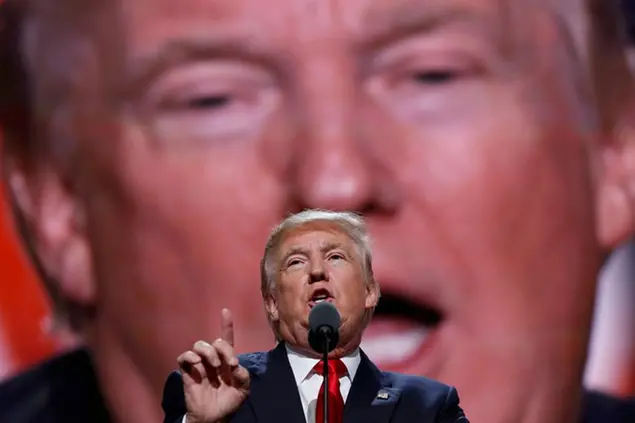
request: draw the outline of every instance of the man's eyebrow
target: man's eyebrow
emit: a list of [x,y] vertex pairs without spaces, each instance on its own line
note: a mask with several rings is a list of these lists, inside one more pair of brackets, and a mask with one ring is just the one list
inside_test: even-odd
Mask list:
[[138,94],[157,77],[167,69],[182,63],[219,59],[231,59],[260,64],[264,66],[275,66],[272,59],[274,55],[268,53],[265,47],[251,36],[215,36],[213,37],[202,37],[174,38],[159,44],[155,47],[131,59],[126,69],[125,82],[125,95],[132,97]]
[[301,246],[293,246],[284,254],[281,260],[282,263],[286,262],[290,257],[294,255],[299,254],[307,255],[308,253],[307,249],[305,247]]
[[327,241],[323,243],[322,244],[320,248],[321,253],[324,254],[333,250],[337,249],[341,249],[344,247],[341,243],[333,241]]
[[477,9],[457,4],[451,1],[406,1],[384,9],[371,11],[363,21],[364,36],[369,38],[374,42],[386,39],[399,38],[415,33],[426,32],[431,32],[441,27],[453,25],[463,25],[481,30],[495,39],[500,31],[500,25],[495,14],[489,14]]

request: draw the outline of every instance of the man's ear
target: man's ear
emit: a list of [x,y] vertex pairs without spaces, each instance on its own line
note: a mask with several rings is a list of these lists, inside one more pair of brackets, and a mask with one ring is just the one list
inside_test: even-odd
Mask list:
[[596,199],[596,219],[597,237],[604,249],[609,251],[617,247],[635,234],[635,90],[631,89],[632,94],[626,103],[621,117],[616,123],[611,140],[605,140],[604,145],[599,146],[600,155],[599,170],[597,174]]
[[374,308],[377,306],[380,296],[380,291],[378,283],[374,279],[372,282],[367,284],[366,291],[365,308]]
[[279,314],[278,310],[277,303],[273,294],[268,294],[264,299],[265,308],[268,316],[269,321],[273,324],[279,320]]
[[61,299],[82,308],[94,306],[95,290],[88,242],[85,234],[83,212],[58,173],[47,165],[25,166],[7,158],[5,172],[8,183],[9,193],[19,216],[23,221],[28,243],[50,282],[55,285],[51,289],[58,289]]

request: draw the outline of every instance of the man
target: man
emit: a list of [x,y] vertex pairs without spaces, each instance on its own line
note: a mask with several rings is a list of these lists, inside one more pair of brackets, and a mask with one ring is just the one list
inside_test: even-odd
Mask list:
[[342,422],[342,417],[351,422],[468,422],[459,406],[456,390],[425,378],[380,372],[359,348],[364,330],[370,321],[380,295],[379,285],[374,279],[368,235],[363,220],[354,214],[314,210],[309,210],[286,218],[270,235],[261,263],[261,290],[267,316],[279,345],[269,353],[251,353],[236,359],[233,347],[233,324],[230,313],[225,309],[222,337],[210,344],[200,341],[178,358],[182,373],[172,372],[166,384],[163,401],[166,422],[201,423],[225,422],[230,416],[232,422],[256,422],[284,420],[288,422],[324,422],[322,388],[324,362],[309,344],[309,313],[316,304],[327,301],[335,305],[341,315],[338,344],[329,355],[329,368],[336,370],[330,375],[336,386],[329,396],[329,423]]
[[99,385],[113,419],[119,423],[159,421],[164,376],[174,367],[174,358],[196,340],[216,332],[220,319],[209,311],[227,307],[235,312],[237,351],[270,349],[272,341],[254,284],[262,245],[271,227],[290,211],[319,208],[363,213],[374,241],[374,270],[384,295],[366,335],[364,348],[381,368],[426,376],[457,387],[464,408],[474,422],[575,423],[595,403],[583,394],[582,380],[598,270],[609,252],[634,233],[633,94],[614,11],[606,0],[400,0],[180,0],[62,0],[4,0],[17,9],[17,36],[2,43],[0,106],[7,147],[4,172],[60,316],[82,336],[91,351]]

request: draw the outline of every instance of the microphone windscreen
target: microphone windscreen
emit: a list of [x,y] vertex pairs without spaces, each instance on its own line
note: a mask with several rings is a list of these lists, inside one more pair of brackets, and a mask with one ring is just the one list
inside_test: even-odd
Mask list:
[[326,327],[333,332],[338,332],[341,320],[340,315],[336,307],[331,303],[327,302],[323,302],[315,305],[309,313],[309,329],[314,332],[318,332],[322,327]]

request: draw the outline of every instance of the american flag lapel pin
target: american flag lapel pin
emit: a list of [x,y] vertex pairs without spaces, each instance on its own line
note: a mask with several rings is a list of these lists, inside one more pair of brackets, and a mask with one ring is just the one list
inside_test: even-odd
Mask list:
[[377,399],[387,400],[389,398],[389,394],[387,392],[381,391],[377,394]]

